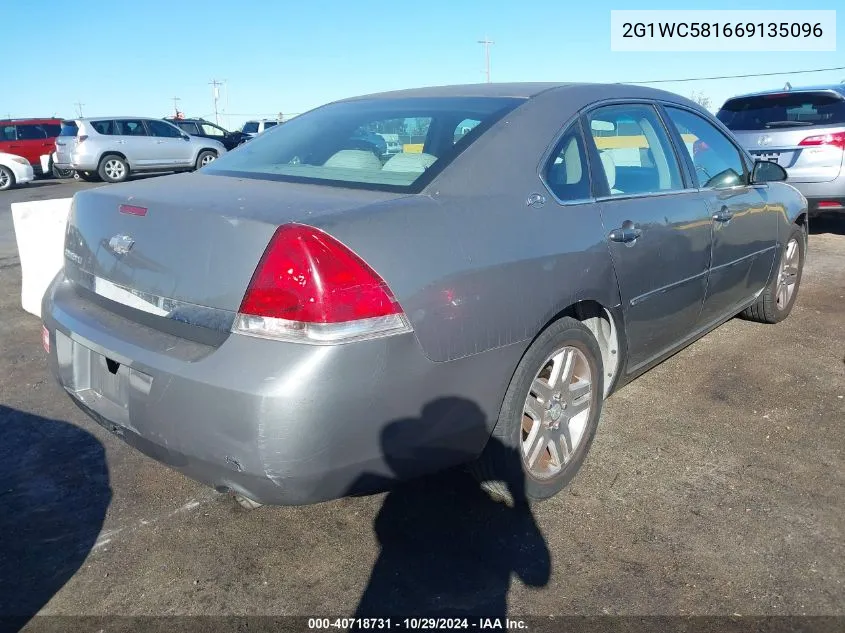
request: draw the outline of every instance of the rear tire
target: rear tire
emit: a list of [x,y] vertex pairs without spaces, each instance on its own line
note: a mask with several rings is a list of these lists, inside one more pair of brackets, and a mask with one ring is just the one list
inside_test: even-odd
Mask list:
[[208,150],[204,150],[199,153],[196,161],[195,168],[198,170],[217,159],[217,155],[214,151]]
[[129,175],[129,166],[125,159],[115,154],[103,156],[100,162],[98,172],[101,179],[110,183],[119,183],[125,181]]
[[0,191],[5,191],[10,189],[14,187],[16,182],[14,174],[11,170],[4,166],[0,165]]
[[506,393],[496,427],[482,455],[470,468],[482,487],[495,499],[511,503],[545,500],[557,494],[569,484],[582,465],[596,432],[603,402],[603,371],[600,348],[591,332],[580,322],[570,317],[564,317],[550,325],[532,344],[519,363]]
[[775,324],[787,318],[791,312],[797,298],[799,288],[802,275],[805,253],[806,237],[802,227],[794,224],[777,264],[777,269],[771,281],[755,303],[740,314],[745,319],[762,323]]

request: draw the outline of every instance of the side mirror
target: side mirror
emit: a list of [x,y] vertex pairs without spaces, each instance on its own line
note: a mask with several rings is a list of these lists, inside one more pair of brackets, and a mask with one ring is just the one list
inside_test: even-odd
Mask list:
[[186,134],[182,134],[182,139],[186,141],[188,141],[190,140],[190,136]]
[[783,167],[776,163],[769,161],[758,161],[755,162],[751,178],[751,184],[762,184],[770,182],[779,182],[787,180],[787,173]]

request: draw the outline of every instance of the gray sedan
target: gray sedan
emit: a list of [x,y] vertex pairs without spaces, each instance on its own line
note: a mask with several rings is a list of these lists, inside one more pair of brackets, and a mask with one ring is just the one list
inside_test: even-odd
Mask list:
[[[544,499],[566,487],[586,458],[606,396],[736,314],[769,324],[787,317],[796,301],[807,244],[807,203],[776,163],[754,162],[722,124],[697,105],[672,93],[619,85],[486,84],[411,90],[343,100],[295,118],[196,172],[76,193],[65,243],[65,266],[44,297],[44,342],[53,372],[74,402],[105,427],[145,453],[203,483],[235,494],[242,504],[304,504],[383,489],[391,482],[467,463],[493,495]],[[398,135],[403,151],[384,155],[365,141],[372,134]]]

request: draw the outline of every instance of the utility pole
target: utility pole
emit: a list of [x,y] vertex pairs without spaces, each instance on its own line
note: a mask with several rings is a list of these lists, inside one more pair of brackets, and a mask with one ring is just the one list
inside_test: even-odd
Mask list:
[[172,98],[174,105],[175,117],[177,117],[178,118],[180,113],[178,107],[178,102],[182,100],[178,97],[174,97]]
[[485,54],[485,64],[486,82],[490,83],[491,79],[490,68],[490,46],[496,43],[490,40],[485,36],[484,40],[480,40],[476,43],[482,44],[484,46]]
[[76,106],[77,112],[79,117],[82,118],[83,116],[83,107],[85,104],[80,102],[76,102],[74,105]]
[[220,86],[224,85],[223,82],[213,79],[208,83],[213,86],[213,99],[214,109],[215,123],[219,126],[218,101],[220,95],[219,90]]

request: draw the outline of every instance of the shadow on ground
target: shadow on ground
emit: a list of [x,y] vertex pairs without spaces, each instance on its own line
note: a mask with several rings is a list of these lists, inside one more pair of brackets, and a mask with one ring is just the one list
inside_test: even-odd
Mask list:
[[816,215],[809,219],[809,232],[814,235],[828,233],[838,235],[845,235],[845,212],[828,212]]
[[103,446],[93,435],[71,424],[41,417],[0,405],[0,545],[0,630],[15,630],[38,612],[82,565],[100,532],[112,495]]
[[[467,472],[460,469],[395,485],[385,498],[373,525],[380,547],[380,552],[358,606],[356,617],[504,617],[507,613],[507,595],[512,577],[516,576],[528,586],[546,586],[550,576],[550,553],[524,495],[524,482],[520,479],[507,485],[514,502],[507,504],[494,501]],[[459,398],[446,398],[426,406],[420,418],[400,420],[389,424],[382,433],[383,454],[394,475],[399,478],[414,476],[422,463],[434,458],[443,458],[444,447],[411,448],[415,438],[428,437],[432,427],[459,416],[464,428],[485,429],[483,414],[475,404]],[[490,450],[498,451],[502,460],[513,460],[511,472],[521,472],[519,453],[493,438]]]

